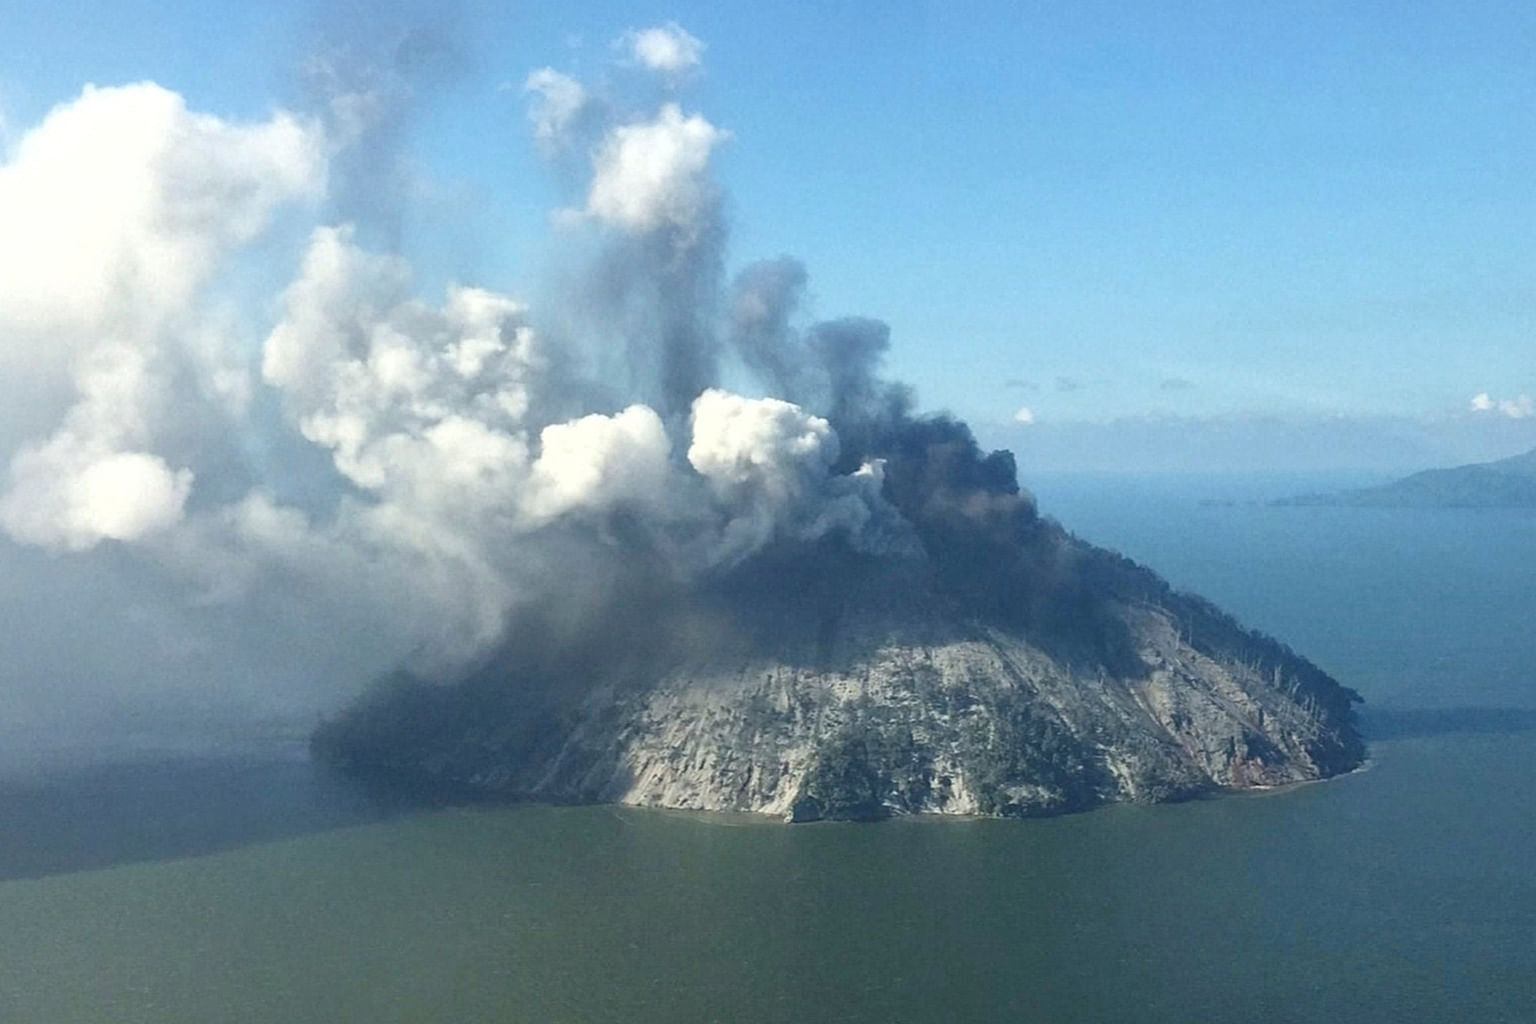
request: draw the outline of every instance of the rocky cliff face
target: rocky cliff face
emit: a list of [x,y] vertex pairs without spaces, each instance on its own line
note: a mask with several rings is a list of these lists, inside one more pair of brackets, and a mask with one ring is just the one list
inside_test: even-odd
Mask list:
[[[450,688],[399,681],[317,732],[314,748],[328,760],[365,775],[502,798],[616,802],[659,807],[759,812],[796,820],[878,817],[903,813],[1031,815],[1070,811],[1109,801],[1177,799],[1215,789],[1242,789],[1322,778],[1357,766],[1364,753],[1349,710],[1355,695],[1275,641],[1253,634],[1198,598],[1174,593],[1151,572],[1045,525],[1054,563],[1074,585],[1012,610],[969,599],[924,560],[877,560],[829,550],[788,563],[766,559],[715,590],[704,612],[695,600],[685,616],[663,606],[594,668],[528,668],[501,661]],[[686,637],[686,643],[642,643],[640,631]]]

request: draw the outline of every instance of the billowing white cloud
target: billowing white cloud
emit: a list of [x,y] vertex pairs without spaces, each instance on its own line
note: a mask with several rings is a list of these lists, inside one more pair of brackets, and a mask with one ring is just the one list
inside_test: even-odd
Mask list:
[[[194,481],[191,469],[173,465],[153,450],[161,434],[200,401],[242,406],[249,388],[228,338],[197,304],[198,292],[222,269],[229,255],[261,233],[284,204],[314,198],[324,186],[326,159],[323,137],[314,125],[284,113],[255,124],[237,124],[188,111],[180,96],[151,83],[108,89],[89,88],[24,135],[0,171],[0,367],[17,401],[35,394],[69,406],[50,437],[27,441],[14,452],[0,509],[0,525],[17,540],[80,551],[107,539],[129,541],[160,532],[179,521]],[[201,393],[172,395],[186,377],[199,382]]]
[[325,182],[326,160],[323,137],[315,125],[283,112],[255,124],[237,124],[189,111],[180,95],[149,83],[113,88],[88,88],[76,100],[58,107],[21,139],[0,174],[0,358],[15,357],[18,344],[66,348],[91,343],[102,332],[139,335],[156,328],[182,309],[229,251],[262,233],[277,208],[296,199],[318,196]]
[[603,512],[622,507],[636,508],[654,513],[666,506],[674,468],[670,465],[671,444],[659,416],[647,406],[634,405],[613,416],[595,414],[545,427],[540,435],[540,454],[532,469],[526,513],[532,522],[540,523],[580,510]]
[[673,21],[664,25],[629,32],[621,40],[633,60],[645,68],[667,75],[675,76],[700,67],[705,45]]
[[1488,392],[1480,392],[1470,400],[1471,411],[1478,412],[1496,413],[1511,419],[1524,419],[1536,417],[1536,400],[1527,394],[1521,394],[1512,398],[1499,400],[1493,398]]
[[1017,423],[1024,425],[1032,425],[1035,421],[1035,416],[1031,409],[1027,407],[1022,407],[1013,414],[1013,420]]
[[[703,477],[728,515],[710,561],[731,563],[753,552],[778,535],[809,541],[841,528],[858,547],[888,547],[891,542],[888,519],[896,515],[880,494],[884,474],[878,463],[867,464],[846,477],[831,472],[840,451],[837,436],[827,421],[793,404],[772,398],[753,399],[710,388],[695,401],[692,414],[693,436],[686,458]],[[865,527],[878,519],[877,528],[865,535]]]
[[677,105],[668,103],[653,120],[623,125],[612,130],[594,157],[594,172],[585,211],[595,219],[634,231],[647,231],[664,226],[690,229],[714,193],[705,173],[713,150],[730,136],[698,115],[685,116]]
[[[336,471],[368,496],[366,518],[375,525],[374,542],[439,553],[449,552],[477,574],[496,576],[501,552],[516,538],[559,521],[600,517],[620,509],[642,512],[650,522],[680,524],[701,540],[680,557],[698,566],[745,557],[776,534],[860,527],[879,488],[831,483],[838,442],[827,422],[789,403],[708,390],[694,403],[688,470],[672,459],[673,446],[659,414],[644,405],[567,420],[553,419],[547,399],[561,388],[541,343],[515,301],[486,292],[455,288],[440,310],[408,298],[408,270],[396,259],[360,251],[344,229],[319,229],[313,238],[299,278],[287,291],[285,315],[266,340],[262,376],[280,392],[303,437],[331,452]],[[709,539],[716,522],[729,537]],[[681,500],[699,487],[708,485],[696,500]]]
[[[668,102],[650,117],[608,127],[595,149],[584,217],[621,230],[603,235],[607,273],[626,275],[615,315],[596,328],[555,314],[550,339],[535,331],[526,307],[506,294],[456,284],[432,302],[419,296],[408,259],[363,248],[349,225],[314,226],[280,295],[241,305],[250,284],[240,260],[286,208],[301,211],[383,123],[367,91],[331,92],[325,124],[283,113],[247,125],[191,112],[176,93],[145,84],[87,91],[25,134],[0,167],[0,368],[12,406],[38,395],[36,415],[14,430],[0,403],[0,530],[20,544],[73,553],[108,548],[84,560],[190,584],[175,601],[250,622],[283,623],[321,648],[331,623],[350,636],[378,637],[389,661],[447,670],[497,644],[520,609],[598,592],[628,546],[681,579],[736,563],[778,539],[814,539],[839,530],[865,550],[898,542],[904,525],[883,496],[880,464],[838,473],[839,440],[828,421],[792,403],[718,391],[713,295],[718,288],[717,199],[707,165],[727,133]],[[593,98],[581,84],[547,68],[527,79],[539,141],[565,141]],[[635,35],[634,60],[671,75],[695,67],[703,44],[671,26]],[[634,368],[627,379],[599,364],[607,329],[616,331]]]
[[298,279],[286,290],[284,315],[263,345],[262,378],[280,393],[305,438],[331,452],[336,469],[353,485],[397,501],[464,512],[510,506],[527,464],[523,427],[532,405],[534,385],[548,364],[520,303],[502,295],[478,289],[452,287],[441,309],[410,299],[410,271],[400,258],[369,253],[356,246],[346,228],[320,228],[314,233]]
[[686,464],[677,459],[661,415],[645,404],[567,419],[567,391],[578,392],[512,298],[456,286],[439,308],[412,298],[409,269],[401,259],[359,249],[346,228],[320,228],[313,234],[298,277],[284,294],[283,314],[263,345],[262,380],[277,393],[300,436],[329,453],[336,472],[354,489],[329,516],[282,506],[262,491],[218,513],[219,529],[195,522],[201,548],[222,548],[221,580],[250,574],[250,557],[291,575],[314,576],[320,589],[342,589],[338,580],[372,578],[376,594],[409,585],[414,603],[430,600],[422,642],[427,657],[465,657],[493,641],[517,604],[536,596],[559,571],[543,563],[546,531],[577,523],[599,525],[615,512],[636,512],[684,573],[739,561],[776,537],[816,537],[840,528],[857,538],[871,520],[895,516],[881,496],[878,466],[845,477],[832,474],[838,442],[827,422],[789,403],[708,390],[696,401]]
[[533,97],[528,114],[537,142],[547,147],[556,147],[563,143],[569,130],[589,101],[586,89],[578,80],[547,67],[531,72],[524,84],[524,92]]
[[172,470],[160,457],[144,452],[100,452],[59,437],[44,447],[20,453],[12,470],[18,486],[0,501],[0,522],[14,539],[44,547],[67,550],[85,550],[106,539],[132,541],[166,529],[180,521],[193,477],[188,469]]
[[15,539],[49,548],[85,550],[106,539],[129,541],[165,529],[179,520],[192,483],[192,473],[185,469],[172,470],[160,457],[139,449],[151,442],[156,419],[164,414],[170,398],[167,385],[144,352],[124,344],[105,344],[87,354],[77,373],[78,400],[59,429],[47,441],[24,446],[11,461],[11,487],[0,500],[0,525]]
[[722,490],[750,489],[780,500],[794,497],[807,473],[824,473],[837,456],[838,442],[828,422],[790,403],[772,398],[752,399],[710,388],[693,405],[693,439],[687,454],[690,465]]

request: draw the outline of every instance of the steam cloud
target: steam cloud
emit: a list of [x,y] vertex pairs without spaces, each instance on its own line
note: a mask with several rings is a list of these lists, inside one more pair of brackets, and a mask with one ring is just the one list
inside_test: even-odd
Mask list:
[[[729,570],[771,545],[838,537],[858,551],[916,555],[925,524],[959,516],[1011,522],[1034,514],[1004,454],[984,459],[962,423],[911,418],[909,392],[879,378],[889,330],[873,319],[802,322],[806,269],[789,257],[749,265],[726,284],[720,195],[708,172],[712,156],[731,136],[673,98],[640,114],[548,67],[525,80],[534,140],[557,163],[586,153],[584,203],[556,220],[563,231],[598,242],[599,255],[567,304],[538,316],[509,294],[455,285],[437,302],[420,298],[403,255],[367,248],[347,222],[310,227],[281,296],[250,304],[238,298],[259,273],[251,243],[294,235],[350,170],[390,100],[354,83],[328,86],[321,111],[238,123],[187,110],[180,96],[152,84],[87,89],[22,136],[0,176],[0,368],[16,401],[0,418],[0,451],[10,451],[0,506],[0,526],[13,543],[79,557],[109,556],[180,584],[206,606],[279,609],[279,619],[345,620],[407,652],[417,672],[452,673],[502,641],[521,610],[553,604],[582,609],[635,552],[681,585]],[[699,66],[704,45],[674,24],[626,34],[618,45],[626,60],[672,87]],[[757,380],[762,394],[735,394],[721,386],[724,366]]]

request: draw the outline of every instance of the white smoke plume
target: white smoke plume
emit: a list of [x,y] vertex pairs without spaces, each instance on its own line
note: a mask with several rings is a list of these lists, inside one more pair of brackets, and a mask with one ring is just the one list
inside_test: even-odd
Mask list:
[[547,153],[557,152],[567,144],[578,120],[592,101],[589,92],[579,81],[552,68],[537,69],[529,75],[524,84],[524,92],[531,97],[529,117],[537,141]]
[[12,486],[0,501],[0,523],[15,539],[43,546],[77,551],[88,549],[104,540],[133,541],[178,523],[194,477],[188,468],[171,469],[162,457],[141,449],[153,442],[152,418],[168,406],[171,398],[144,351],[125,344],[104,343],[83,353],[76,373],[77,403],[67,412],[63,425],[46,441],[22,448],[11,463]]
[[712,151],[729,136],[698,115],[685,116],[678,105],[669,103],[652,120],[618,126],[607,138],[596,157],[593,178],[586,206],[587,214],[603,222],[634,231],[648,231],[665,226],[676,228],[691,238],[698,232],[698,219],[710,202],[712,187],[705,174]]
[[[588,234],[599,252],[579,304],[538,315],[512,296],[466,283],[431,301],[419,295],[405,255],[372,250],[348,222],[315,223],[333,174],[376,123],[366,91],[328,90],[321,117],[282,112],[245,124],[189,111],[180,96],[153,84],[87,90],[22,136],[0,177],[0,363],[14,407],[0,419],[0,526],[11,544],[100,559],[184,589],[184,607],[220,609],[316,645],[332,624],[379,639],[376,661],[405,656],[418,671],[449,674],[499,644],[522,609],[585,602],[627,557],[641,557],[682,583],[735,567],[768,545],[837,536],[864,550],[913,550],[909,527],[882,495],[882,467],[840,441],[836,424],[880,409],[891,393],[872,381],[887,335],[873,320],[796,327],[804,270],[789,260],[747,268],[729,295],[722,286],[725,233],[709,162],[730,134],[670,99],[651,112],[621,114],[574,78],[546,68],[526,80],[535,141],[549,153],[592,131],[584,206],[567,230]],[[251,244],[304,219],[311,225],[282,294],[232,307]],[[633,61],[672,76],[697,69],[703,44],[673,25],[625,36]],[[734,357],[777,398],[722,391],[720,365]]]
[[[78,551],[105,539],[132,541],[178,522],[195,474],[157,450],[184,402],[240,404],[247,392],[244,369],[218,337],[217,317],[199,294],[234,252],[263,233],[281,207],[315,199],[323,189],[327,160],[318,126],[288,113],[244,126],[188,111],[180,97],[153,84],[87,90],[23,137],[0,176],[0,366],[17,407],[0,427],[0,444],[22,437],[0,505],[0,525],[21,541]],[[25,436],[43,427],[49,436]]]

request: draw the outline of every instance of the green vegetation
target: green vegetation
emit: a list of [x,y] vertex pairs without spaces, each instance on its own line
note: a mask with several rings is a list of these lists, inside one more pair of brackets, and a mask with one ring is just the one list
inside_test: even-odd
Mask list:
[[822,745],[816,762],[808,774],[795,809],[796,820],[827,819],[867,820],[922,810],[954,782],[935,774],[933,748],[956,740],[968,787],[977,796],[980,813],[1013,816],[1049,814],[1092,805],[1110,785],[1094,751],[1016,692],[1004,691],[982,698],[968,698],[970,713],[959,716],[953,735],[921,737],[899,711],[861,700],[852,706],[853,716]]
[[911,728],[887,709],[880,709],[866,701],[855,704],[855,717],[821,746],[816,763],[806,777],[795,817],[864,820],[884,817],[894,812],[915,812],[924,805],[933,786],[932,752],[916,739]]
[[[1013,816],[1078,809],[1093,804],[1108,781],[1092,750],[1078,741],[1065,728],[1015,693],[1001,694],[988,717],[976,719],[976,726],[966,735],[962,750],[967,776],[983,813]],[[1035,792],[1037,787],[1050,793],[1046,800],[1021,800],[1018,794]]]

